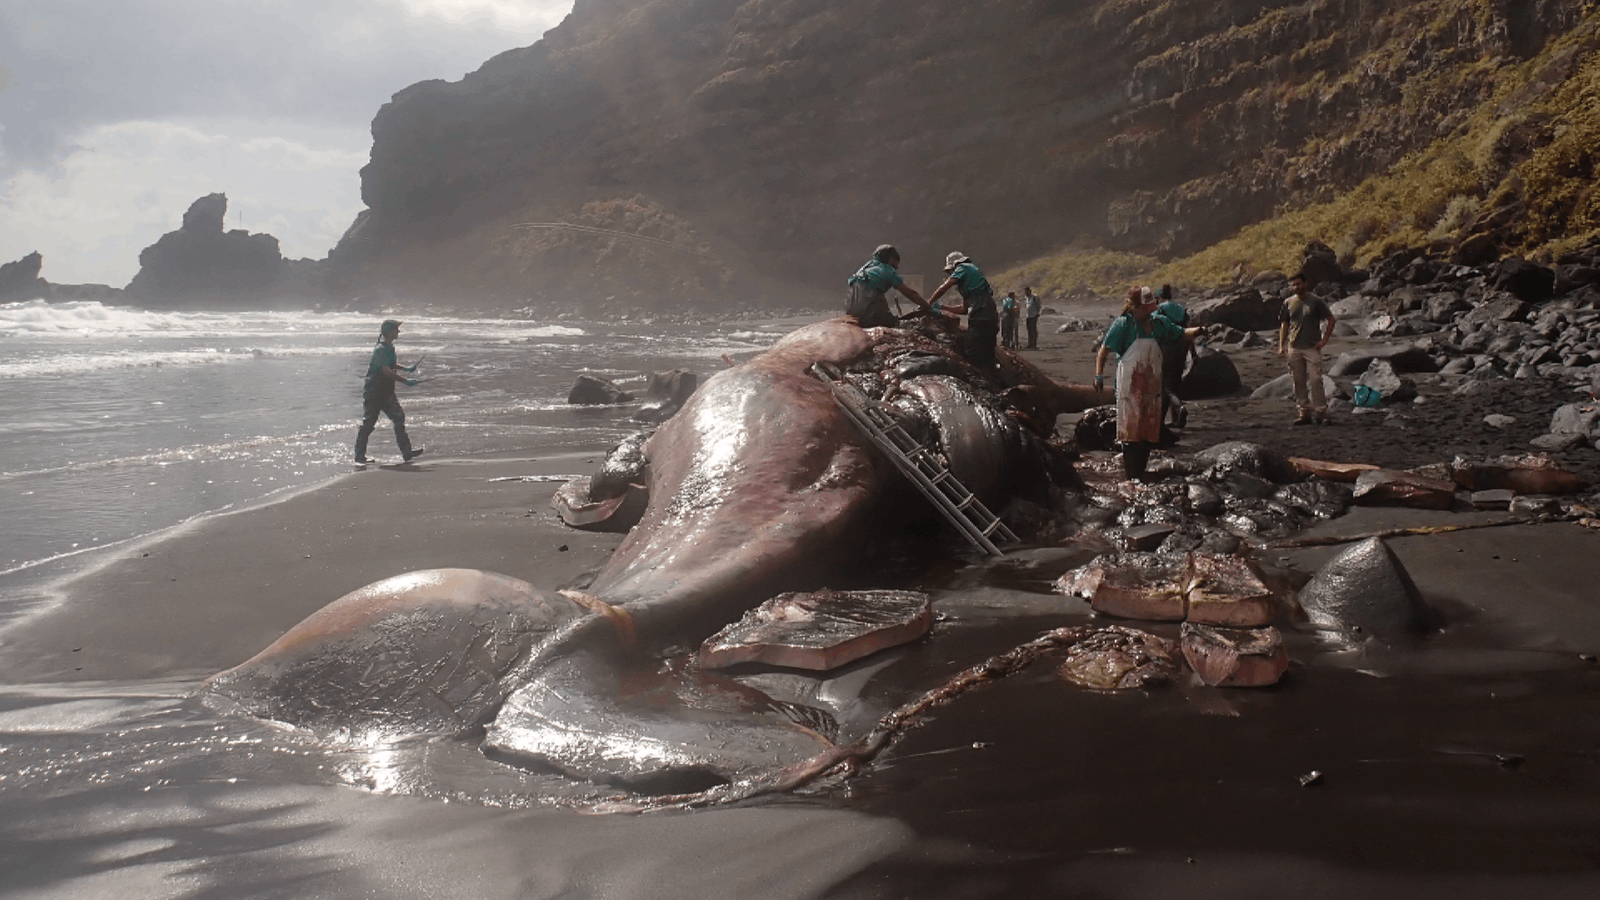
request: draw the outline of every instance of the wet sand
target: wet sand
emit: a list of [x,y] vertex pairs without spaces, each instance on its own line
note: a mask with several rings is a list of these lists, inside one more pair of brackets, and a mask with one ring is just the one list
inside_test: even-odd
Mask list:
[[[1582,657],[1600,652],[1600,533],[1565,523],[1494,528],[1391,541],[1427,598],[1447,619],[1445,631],[1402,646],[1331,647],[1286,619],[1293,667],[1277,689],[1217,691],[1191,686],[1107,695],[1069,687],[1045,663],[933,713],[857,778],[803,797],[770,798],[743,808],[629,817],[587,817],[556,809],[514,809],[299,783],[266,776],[241,754],[225,773],[8,798],[1,780],[0,885],[8,896],[559,897],[1259,897],[1591,897],[1600,894],[1600,667]],[[200,678],[247,658],[309,613],[351,589],[406,570],[453,565],[496,570],[554,589],[598,568],[621,538],[565,530],[547,506],[555,485],[491,479],[589,472],[599,453],[563,458],[448,459],[362,471],[281,503],[204,521],[146,546],[120,548],[100,567],[65,587],[65,602],[0,633],[0,680],[41,693],[67,683],[109,693],[141,691],[177,710]],[[935,567],[910,586],[931,591],[944,618],[931,639],[890,654],[870,683],[876,697],[906,697],[1050,627],[1089,621],[1083,603],[1050,594],[1049,581],[1086,558],[1084,550],[1027,547],[998,563]],[[1290,429],[1288,405],[1232,399],[1193,405],[1183,451],[1238,436],[1305,455],[1365,462],[1360,453],[1428,456],[1389,425]],[[1092,373],[1088,336],[1045,332],[1032,359],[1057,376],[1082,381]],[[1460,514],[1361,509],[1314,531],[1350,536],[1400,524],[1463,520]],[[1304,580],[1336,547],[1262,554],[1289,586]],[[450,769],[476,750],[444,744],[426,749],[430,767]],[[1264,355],[1239,363],[1249,384],[1282,363]]]

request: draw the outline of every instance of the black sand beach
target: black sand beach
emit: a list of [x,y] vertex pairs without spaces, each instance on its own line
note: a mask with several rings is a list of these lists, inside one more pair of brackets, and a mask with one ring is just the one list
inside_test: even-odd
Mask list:
[[[1069,686],[1046,664],[982,688],[930,715],[855,779],[811,793],[692,813],[591,817],[527,802],[462,803],[405,785],[407,768],[458,775],[477,764],[476,749],[446,741],[405,749],[398,769],[373,765],[368,791],[281,775],[298,763],[251,759],[248,742],[230,749],[215,770],[192,766],[137,782],[77,783],[5,803],[0,881],[13,896],[552,897],[1254,897],[1594,897],[1600,886],[1600,716],[1594,712],[1600,648],[1600,533],[1567,522],[1496,527],[1390,541],[1445,628],[1403,645],[1332,646],[1285,619],[1293,666],[1276,689],[1215,690],[1189,685],[1105,695]],[[275,505],[203,521],[144,547],[125,549],[64,589],[64,602],[0,635],[0,672],[6,682],[125,694],[140,689],[173,715],[206,717],[186,695],[205,676],[246,659],[315,609],[361,585],[414,568],[467,567],[496,570],[553,590],[599,567],[621,537],[565,530],[547,506],[556,483],[496,479],[589,472],[596,454],[561,458],[431,459],[418,465],[365,470]],[[1085,603],[1050,593],[1049,582],[1093,553],[1076,548],[1021,548],[1001,562],[935,569],[907,586],[932,592],[942,619],[931,638],[872,662],[871,693],[906,697],[1046,629],[1090,619]],[[1181,451],[1239,438],[1313,458],[1414,465],[1526,446],[1459,414],[1399,428],[1346,421],[1327,428],[1291,429],[1285,404],[1232,399],[1195,404]],[[1311,533],[1354,536],[1401,525],[1488,520],[1497,514],[1360,509]],[[1050,335],[1033,359],[1059,378],[1085,379],[1089,335]],[[1300,585],[1337,547],[1260,553],[1285,588]],[[1279,371],[1264,351],[1239,361],[1248,383]]]

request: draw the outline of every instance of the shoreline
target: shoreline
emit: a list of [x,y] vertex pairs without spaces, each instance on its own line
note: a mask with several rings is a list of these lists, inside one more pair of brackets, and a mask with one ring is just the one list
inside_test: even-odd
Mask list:
[[6,683],[135,679],[182,674],[202,678],[249,658],[306,615],[364,584],[414,569],[454,567],[489,568],[551,590],[602,564],[623,536],[568,530],[547,504],[560,482],[490,482],[495,477],[579,475],[593,469],[606,447],[583,452],[497,454],[488,458],[442,457],[425,463],[344,473],[281,498],[198,518],[127,544],[103,549],[103,557],[58,575],[40,586],[58,597],[23,612],[0,632],[0,676]]

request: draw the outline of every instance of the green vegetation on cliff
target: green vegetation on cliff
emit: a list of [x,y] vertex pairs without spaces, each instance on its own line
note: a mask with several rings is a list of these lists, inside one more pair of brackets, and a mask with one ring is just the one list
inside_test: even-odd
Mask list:
[[[1600,198],[1595,185],[1600,128],[1600,2],[1575,4],[1576,22],[1527,59],[1460,45],[1461,35],[1475,34],[1480,41],[1504,36],[1499,17],[1507,5],[1491,0],[1467,3],[1426,2],[1391,14],[1385,39],[1336,79],[1317,68],[1301,81],[1285,80],[1265,89],[1280,106],[1329,101],[1362,74],[1412,67],[1417,73],[1403,80],[1398,104],[1361,111],[1358,127],[1331,126],[1311,132],[1297,153],[1275,162],[1276,177],[1313,186],[1269,217],[1199,251],[1167,260],[1131,253],[1067,252],[1030,261],[998,276],[1002,284],[1031,282],[1045,293],[1063,294],[1084,288],[1111,295],[1128,283],[1145,282],[1207,287],[1226,280],[1236,263],[1256,269],[1293,269],[1307,243],[1318,239],[1336,248],[1345,264],[1362,265],[1404,248],[1426,249],[1440,256],[1520,254],[1541,259],[1600,239]],[[1361,148],[1348,146],[1371,137],[1373,118],[1388,117],[1390,130],[1422,116],[1444,116],[1454,125],[1446,133],[1347,190],[1334,191],[1315,177],[1319,161]],[[1282,26],[1282,9],[1242,31]],[[1211,40],[1242,40],[1239,28]],[[1313,55],[1317,45],[1307,43],[1301,55]]]

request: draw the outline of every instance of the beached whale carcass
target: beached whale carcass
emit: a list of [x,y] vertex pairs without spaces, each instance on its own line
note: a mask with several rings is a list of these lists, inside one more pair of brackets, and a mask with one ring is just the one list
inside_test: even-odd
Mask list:
[[864,329],[840,320],[800,328],[749,360],[716,374],[642,446],[639,471],[646,472],[649,499],[640,522],[584,594],[543,592],[494,574],[459,571],[411,573],[349,594],[298,625],[258,656],[207,681],[208,697],[250,714],[313,727],[444,733],[464,733],[490,720],[512,688],[577,642],[592,645],[635,644],[646,652],[692,645],[778,592],[819,584],[835,566],[857,558],[887,516],[907,508],[904,481],[838,409],[828,388],[808,372],[816,362],[838,367],[877,397],[891,395],[908,428],[926,435],[986,499],[996,500],[1049,479],[1052,453],[1022,422],[1091,401],[1092,390],[1064,388],[1022,368],[1024,410],[1010,410],[992,382],[976,373],[943,343],[905,329]]

